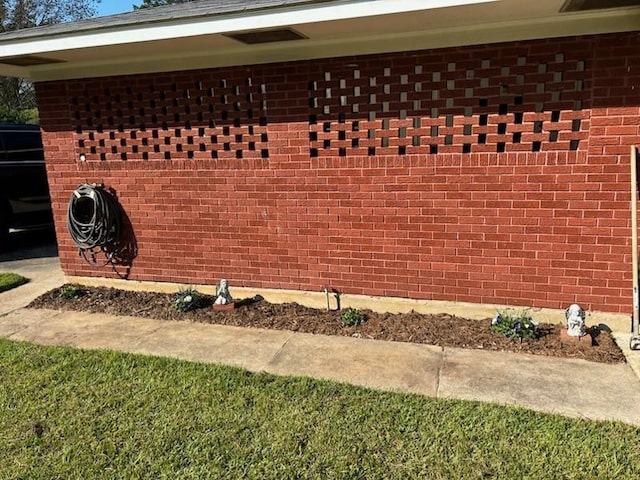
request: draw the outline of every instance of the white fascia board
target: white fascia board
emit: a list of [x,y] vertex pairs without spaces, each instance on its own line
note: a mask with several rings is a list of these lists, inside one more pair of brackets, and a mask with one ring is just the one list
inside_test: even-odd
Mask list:
[[0,58],[27,55],[35,55],[51,52],[170,39],[177,38],[264,29],[366,17],[461,6],[499,2],[503,0],[376,0],[374,1],[348,1],[338,4],[314,4],[282,9],[238,13],[210,18],[187,18],[148,24],[135,24],[111,28],[107,27],[93,32],[82,32],[62,34],[58,36],[40,36],[21,40],[15,39],[2,44]]
[[39,81],[108,76],[115,72],[119,75],[135,74],[243,65],[254,65],[284,61],[293,61],[450,47],[547,38],[629,31],[635,31],[640,23],[640,9],[624,13],[612,12],[596,16],[585,14],[572,15],[570,22],[566,17],[544,17],[532,22],[525,20],[449,28],[445,27],[418,32],[407,32],[403,34],[390,34],[353,38],[346,42],[342,39],[328,39],[320,41],[294,42],[284,48],[280,45],[272,44],[255,45],[251,48],[219,49],[178,53],[158,51],[155,55],[141,57],[115,58],[70,64],[62,63],[40,66],[34,69],[32,80]]

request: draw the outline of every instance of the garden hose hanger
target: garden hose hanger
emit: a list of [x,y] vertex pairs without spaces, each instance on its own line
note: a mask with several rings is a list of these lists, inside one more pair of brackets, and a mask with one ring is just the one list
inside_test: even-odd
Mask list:
[[114,262],[115,245],[119,240],[122,227],[122,217],[120,207],[114,195],[101,184],[82,184],[75,189],[69,202],[67,214],[67,227],[71,237],[79,249],[79,254],[88,264],[99,265],[98,258],[100,253],[105,255],[106,260],[101,266]]

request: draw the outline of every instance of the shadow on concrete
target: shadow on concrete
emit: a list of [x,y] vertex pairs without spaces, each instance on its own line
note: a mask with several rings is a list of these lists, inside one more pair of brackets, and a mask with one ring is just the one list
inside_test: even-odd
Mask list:
[[14,230],[10,232],[9,237],[6,243],[0,251],[0,262],[5,262],[29,259],[58,257],[56,237],[53,227],[24,230]]

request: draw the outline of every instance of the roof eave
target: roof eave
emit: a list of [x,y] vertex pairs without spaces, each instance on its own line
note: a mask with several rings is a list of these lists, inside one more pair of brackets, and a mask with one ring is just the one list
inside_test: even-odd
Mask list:
[[[344,56],[555,37],[637,30],[640,23],[640,8],[631,8],[557,15],[558,10],[552,10],[563,0],[538,0],[547,7],[546,14],[530,15],[537,7],[519,7],[530,13],[514,20],[506,20],[505,7],[516,5],[513,0],[442,0],[430,3],[427,9],[423,0],[359,0],[349,2],[309,3],[283,8],[198,18],[175,19],[154,24],[137,24],[54,36],[32,37],[1,42],[0,58],[34,55],[68,60],[61,63],[23,67],[0,64],[0,74],[26,77],[37,81],[179,70]],[[304,33],[316,32],[306,40],[247,46],[227,38],[223,34],[281,27],[291,27]],[[366,5],[366,12],[353,7]],[[484,19],[478,16],[478,12],[484,12]],[[434,25],[427,25],[432,18]]]

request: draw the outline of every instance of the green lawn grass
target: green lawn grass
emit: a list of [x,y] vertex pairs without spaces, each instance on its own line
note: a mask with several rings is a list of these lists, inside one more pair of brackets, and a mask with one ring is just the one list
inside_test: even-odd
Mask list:
[[329,382],[252,373],[233,368],[103,351],[85,351],[59,347],[46,347],[0,340],[0,479],[125,479],[150,478],[184,479],[229,478],[280,479],[293,478],[343,479],[460,479],[464,478],[537,479],[636,479],[640,477],[640,429],[618,423],[577,420],[532,412],[524,409],[459,401],[436,400],[415,395],[378,392]]
[[6,291],[27,283],[29,280],[26,278],[14,273],[4,272],[0,272],[0,292]]

